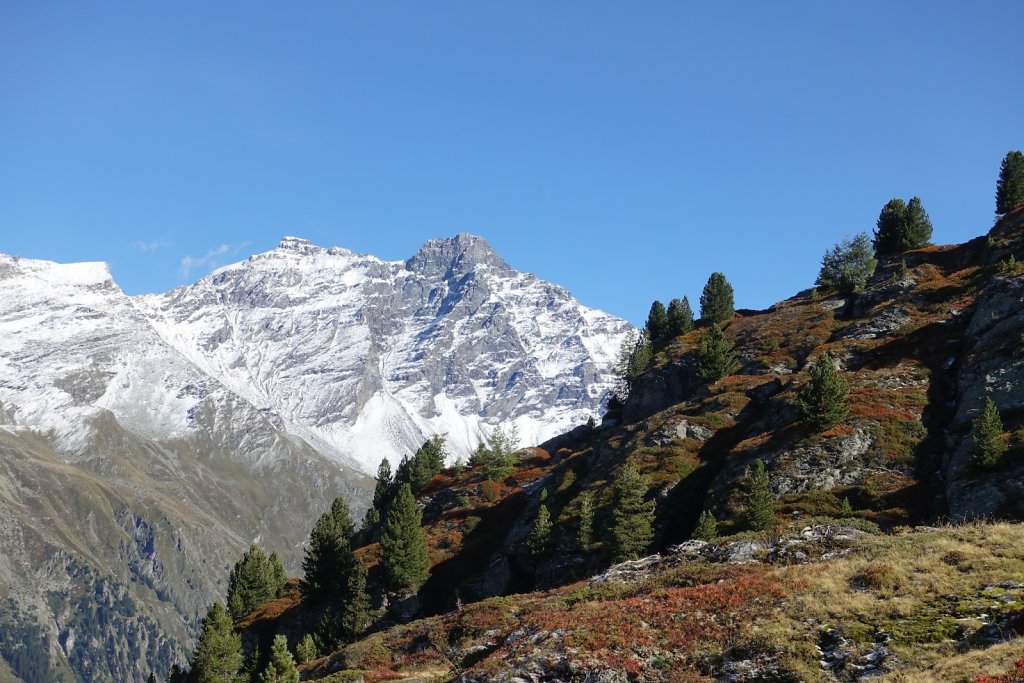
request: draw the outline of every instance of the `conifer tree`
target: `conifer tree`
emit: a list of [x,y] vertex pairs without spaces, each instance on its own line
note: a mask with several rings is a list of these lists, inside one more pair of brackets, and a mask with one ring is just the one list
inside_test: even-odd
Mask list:
[[542,504],[539,508],[532,530],[527,540],[527,546],[532,556],[539,556],[545,554],[550,550],[551,540],[551,524],[549,512],[547,506]]
[[370,599],[367,590],[367,570],[360,558],[355,558],[355,563],[353,569],[348,577],[344,608],[342,612],[342,633],[348,642],[355,642],[367,627],[370,619]]
[[343,498],[339,497],[334,500],[330,511],[320,516],[312,530],[303,561],[305,580],[303,584],[303,594],[306,599],[316,602],[323,601],[341,594],[348,579],[348,575],[355,562],[351,546],[351,540],[354,532],[348,507]]
[[1007,445],[1002,439],[1003,426],[997,406],[991,398],[986,398],[980,415],[973,420],[975,448],[971,458],[973,464],[977,467],[983,469],[989,469],[998,465],[1007,449]]
[[820,355],[817,361],[810,371],[810,380],[799,390],[798,397],[801,420],[807,427],[815,432],[822,432],[841,422],[847,415],[847,399],[849,392],[849,385],[839,373],[829,354],[825,352]]
[[215,602],[203,620],[199,639],[194,654],[190,678],[198,683],[240,683],[239,673],[243,661],[240,636],[234,631],[231,617],[220,602]]
[[726,339],[720,327],[716,324],[712,324],[702,338],[697,360],[698,375],[706,382],[712,383],[728,375],[737,369],[738,365],[732,352],[734,345]]
[[157,679],[155,673],[151,671],[150,675],[147,679],[147,683],[157,683]]
[[907,226],[907,242],[904,249],[918,249],[930,244],[933,231],[933,227],[928,214],[924,209],[920,198],[915,196],[911,198],[907,204],[906,222]]
[[287,638],[283,635],[276,635],[274,638],[269,661],[266,668],[258,678],[259,683],[299,683],[299,675],[293,658],[287,647]]
[[234,619],[240,619],[257,609],[276,597],[278,588],[274,574],[274,570],[263,550],[256,545],[252,546],[234,566],[229,576],[227,599],[228,610]]
[[717,521],[714,515],[709,510],[703,510],[699,517],[697,526],[693,534],[693,538],[706,541],[710,541],[716,538],[718,534],[717,527]]
[[382,513],[386,511],[386,508],[393,494],[394,480],[390,463],[386,457],[384,457],[378,467],[374,493],[372,503],[372,507]]
[[714,272],[709,278],[700,297],[701,321],[707,323],[721,323],[731,318],[735,314],[733,288],[722,273]]
[[1015,150],[1007,153],[1002,162],[996,190],[996,214],[1000,217],[1008,213],[1018,206],[1024,203],[1024,153]]
[[666,336],[668,332],[668,316],[665,308],[661,301],[656,300],[652,303],[645,327],[649,339],[653,341],[660,340]]
[[773,528],[775,524],[774,511],[774,503],[768,475],[763,461],[757,460],[752,468],[748,470],[747,475],[749,490],[747,501],[746,520],[750,529],[754,531],[764,531]]
[[617,389],[620,400],[625,400],[635,385],[636,381],[646,370],[651,360],[653,353],[647,330],[643,329],[638,335],[631,331],[623,340],[613,371],[617,378],[619,385]]
[[873,256],[872,246],[866,233],[862,232],[850,240],[843,240],[825,253],[816,283],[817,286],[843,294],[847,294],[862,291],[875,270],[877,262]]
[[382,563],[388,587],[394,590],[415,590],[428,578],[430,562],[425,532],[420,526],[422,514],[408,485],[403,484],[387,516],[380,544]]
[[589,490],[580,495],[579,526],[577,540],[579,549],[584,552],[589,548],[593,540],[593,519],[594,515],[593,504],[593,496]]
[[907,203],[899,198],[893,198],[882,208],[877,221],[874,236],[874,248],[876,257],[880,258],[897,254],[912,249],[917,249],[927,245],[931,239],[932,227],[929,217],[918,197],[914,197]]
[[367,627],[370,615],[370,600],[366,589],[367,573],[365,566],[358,557],[353,557],[353,564],[347,573],[344,590],[333,598],[316,630],[314,645],[318,651],[325,653],[332,652],[344,644],[354,642]]
[[336,524],[340,535],[348,541],[350,540],[355,530],[351,517],[351,513],[345,499],[339,496],[333,500],[330,513]]
[[299,664],[303,664],[312,661],[318,657],[318,651],[312,635],[307,633],[296,645],[296,659]]
[[281,597],[287,585],[287,575],[282,562],[276,551],[273,551],[269,558],[274,590],[275,588],[275,597]]
[[670,302],[667,310],[668,324],[668,335],[674,338],[689,333],[694,328],[694,322],[693,313],[688,299],[685,295],[682,300],[674,299]]
[[612,536],[615,562],[619,562],[637,558],[648,548],[653,538],[653,523],[655,512],[655,501],[644,501],[649,485],[646,477],[641,474],[632,463],[627,462],[620,469],[615,481],[615,501],[613,511]]
[[488,436],[485,441],[480,443],[472,455],[469,463],[471,467],[483,466],[483,477],[495,482],[501,482],[509,476],[515,467],[518,448],[518,431],[514,424],[512,428],[507,434],[501,426],[496,427]]

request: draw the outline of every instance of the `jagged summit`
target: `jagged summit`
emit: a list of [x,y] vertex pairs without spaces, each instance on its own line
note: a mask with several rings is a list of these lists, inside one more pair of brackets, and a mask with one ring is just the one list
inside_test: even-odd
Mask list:
[[427,242],[409,259],[405,263],[406,269],[426,276],[465,272],[481,265],[485,265],[499,270],[510,271],[510,267],[492,248],[484,238],[468,233],[460,233],[453,237],[444,239],[434,239]]

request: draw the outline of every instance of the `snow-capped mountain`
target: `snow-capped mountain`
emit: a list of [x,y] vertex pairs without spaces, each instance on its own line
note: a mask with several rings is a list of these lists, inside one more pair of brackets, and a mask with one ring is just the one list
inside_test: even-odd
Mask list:
[[432,434],[444,433],[454,454],[468,454],[490,427],[515,425],[523,444],[538,443],[599,414],[613,382],[609,369],[629,324],[579,304],[562,288],[511,268],[479,237],[462,234],[451,239],[430,241],[407,261],[389,262],[339,248],[322,248],[297,238],[286,238],[274,250],[221,269],[193,285],[132,301],[163,341],[205,373],[251,403],[289,433],[302,437],[323,453],[355,461],[370,472],[383,456],[396,461]]
[[286,237],[280,246],[166,294],[130,297],[121,292],[103,263],[60,264],[0,255],[0,631],[0,680],[11,648],[32,647],[46,680],[144,681],[152,666],[164,672],[182,659],[199,618],[213,599],[222,599],[227,571],[251,542],[279,552],[292,571],[298,572],[304,535],[336,496],[344,495],[358,520],[368,503],[374,480],[365,475],[385,457],[398,460],[432,434],[445,433],[454,454],[466,454],[493,425],[518,426],[521,444],[536,443],[599,414],[612,382],[608,368],[629,326],[625,322],[582,306],[561,288],[510,268],[480,237],[463,236],[429,242],[407,261],[391,262]]
[[202,429],[215,439],[225,418],[268,422],[276,431],[301,439],[329,458],[371,472],[383,456],[397,461],[432,434],[445,434],[453,454],[468,454],[490,427],[516,427],[522,444],[538,443],[599,414],[613,382],[609,369],[629,324],[579,304],[562,288],[511,268],[479,237],[463,234],[450,239],[429,241],[407,261],[390,262],[338,248],[322,248],[297,238],[285,238],[276,249],[218,270],[194,284],[166,293],[129,298],[115,285],[104,263],[61,264],[5,257],[0,262],[0,336],[0,399],[17,424],[47,433],[68,458],[88,456],[90,422],[109,414],[125,429],[151,440],[182,438]]

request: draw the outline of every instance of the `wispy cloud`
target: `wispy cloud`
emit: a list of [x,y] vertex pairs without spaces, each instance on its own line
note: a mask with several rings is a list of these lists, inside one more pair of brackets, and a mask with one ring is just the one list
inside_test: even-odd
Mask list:
[[243,243],[238,245],[222,244],[216,247],[209,249],[206,254],[200,257],[195,257],[191,255],[187,255],[181,259],[179,274],[182,279],[188,279],[193,272],[197,270],[203,270],[208,272],[218,267],[223,260],[223,257],[235,254],[248,243]]
[[148,253],[152,253],[171,246],[171,244],[168,240],[159,239],[146,242],[138,240],[132,245],[136,250]]

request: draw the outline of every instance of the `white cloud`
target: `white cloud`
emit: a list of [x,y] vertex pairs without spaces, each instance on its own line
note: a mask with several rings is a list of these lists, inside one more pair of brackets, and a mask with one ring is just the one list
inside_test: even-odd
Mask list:
[[193,270],[198,269],[202,269],[208,271],[212,270],[219,266],[223,256],[237,252],[243,245],[234,246],[229,244],[221,244],[219,246],[209,249],[205,255],[200,257],[194,257],[188,254],[181,260],[179,273],[182,279],[188,279]]
[[147,242],[138,239],[133,245],[134,249],[147,253],[153,253],[157,251],[172,246],[168,240],[158,239]]

